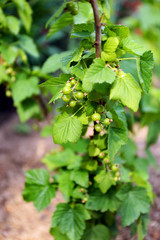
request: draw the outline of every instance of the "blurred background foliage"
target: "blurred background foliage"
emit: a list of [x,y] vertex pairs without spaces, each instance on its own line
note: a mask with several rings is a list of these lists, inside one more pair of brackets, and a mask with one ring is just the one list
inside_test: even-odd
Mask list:
[[[64,63],[62,64],[61,60],[77,47],[80,41],[78,38],[73,37],[69,39],[71,28],[69,25],[61,30],[49,35],[51,37],[47,37],[48,31],[46,27],[46,23],[54,14],[63,2],[62,0],[53,1],[49,0],[32,0],[28,1],[24,0],[1,0],[0,5],[0,97],[0,120],[3,119],[3,111],[12,111],[16,108],[21,122],[25,122],[32,118],[42,119],[48,116],[49,112],[53,112],[53,106],[47,104],[56,91],[56,88],[42,88],[38,85],[44,80],[49,78],[50,74],[57,76],[62,72],[66,72],[66,67]],[[134,1],[122,0],[120,1],[110,1],[112,21],[118,24],[126,24],[130,29],[131,37],[148,49],[152,50],[154,54],[155,62],[153,81],[150,94],[143,96],[140,106],[140,110],[134,117],[131,112],[128,119],[131,129],[135,119],[141,122],[141,125],[149,125],[147,144],[149,145],[153,143],[157,140],[160,129],[160,92],[159,88],[160,84],[160,17],[160,0],[154,0],[150,1],[144,0],[143,1],[137,0]],[[121,68],[127,72],[129,68],[136,79],[136,63],[133,59],[128,66],[126,61],[122,61]],[[87,22],[91,16],[88,11],[88,16],[84,17]],[[82,7],[78,16],[80,18],[83,13]],[[73,20],[76,21],[76,16]]]

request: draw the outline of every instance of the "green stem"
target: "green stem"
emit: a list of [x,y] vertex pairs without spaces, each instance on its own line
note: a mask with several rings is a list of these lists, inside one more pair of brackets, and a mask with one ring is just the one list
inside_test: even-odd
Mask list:
[[137,60],[137,58],[136,58],[120,58],[117,60],[134,60],[132,59]]
[[73,113],[71,117],[74,117],[77,113],[78,112],[85,106],[83,104],[74,114]]

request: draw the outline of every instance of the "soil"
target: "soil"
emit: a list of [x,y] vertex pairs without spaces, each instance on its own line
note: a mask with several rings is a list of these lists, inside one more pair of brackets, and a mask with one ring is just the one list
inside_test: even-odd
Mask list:
[[[53,240],[52,236],[49,233],[50,223],[53,212],[57,203],[63,200],[60,194],[58,194],[56,199],[54,199],[48,208],[38,213],[32,203],[26,203],[22,198],[22,192],[24,185],[24,174],[27,169],[42,167],[41,160],[45,153],[57,146],[53,144],[51,137],[45,138],[46,139],[40,138],[38,132],[33,132],[28,135],[19,135],[12,129],[19,121],[16,115],[12,115],[12,117],[6,115],[5,120],[0,126],[0,240]],[[151,211],[151,220],[148,229],[148,233],[145,240],[160,240],[160,189],[159,185],[160,181],[160,168],[156,172],[152,167],[150,170],[150,180],[153,186],[153,189],[157,196],[157,197]],[[145,145],[144,141],[147,131],[146,127],[137,133],[136,138],[139,148],[139,154],[143,156],[143,150]],[[127,228],[123,229],[119,228],[120,233],[115,240],[134,240],[137,238],[130,238],[129,231]],[[158,162],[160,167],[160,138],[159,140],[151,149]]]

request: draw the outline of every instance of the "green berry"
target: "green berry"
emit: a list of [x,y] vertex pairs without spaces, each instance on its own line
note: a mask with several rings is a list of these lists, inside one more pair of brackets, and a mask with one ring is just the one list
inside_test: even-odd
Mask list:
[[72,102],[71,100],[69,104],[70,106],[71,107],[75,107],[76,105],[76,101],[72,100]]
[[107,125],[111,124],[110,123],[109,118],[105,118],[104,120],[104,124]]
[[104,152],[100,152],[98,156],[100,158],[104,158],[105,154]]
[[71,82],[72,85],[75,85],[76,83],[75,79],[72,79]]
[[115,182],[119,181],[118,180],[118,177],[114,177],[113,180]]
[[106,156],[103,160],[103,161],[106,165],[109,161],[109,160]]
[[67,95],[69,95],[71,92],[71,88],[66,86],[63,88],[63,93]]
[[11,97],[12,96],[12,92],[10,90],[6,90],[6,93],[5,93],[7,97]]
[[97,113],[102,113],[104,109],[103,105],[98,105],[97,108],[96,112],[97,110]]
[[120,172],[116,172],[115,175],[116,177],[120,177],[121,173],[120,175]]
[[69,102],[70,100],[70,96],[68,95],[63,95],[62,100],[65,102]]
[[98,132],[101,132],[102,128],[100,124],[96,124],[95,126],[95,130]]
[[116,172],[118,169],[117,165],[115,163],[113,166],[112,164],[111,170]]
[[83,99],[84,96],[82,92],[80,91],[79,90],[76,94],[76,98],[81,99]]
[[65,86],[71,88],[71,83],[69,82],[67,82]]
[[98,113],[94,113],[92,116],[92,120],[95,121],[99,121],[101,119],[101,115]]

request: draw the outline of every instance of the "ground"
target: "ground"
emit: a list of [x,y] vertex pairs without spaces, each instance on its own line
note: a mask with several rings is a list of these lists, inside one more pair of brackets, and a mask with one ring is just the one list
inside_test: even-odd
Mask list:
[[[38,214],[32,203],[28,203],[24,202],[21,195],[24,184],[24,174],[27,169],[44,166],[39,162],[46,152],[55,147],[50,137],[45,139],[40,138],[38,132],[34,132],[27,136],[17,134],[13,129],[14,125],[19,121],[16,115],[12,115],[12,117],[6,115],[5,121],[2,122],[0,126],[0,200],[0,240],[53,240],[53,239],[48,232],[50,227],[50,222],[52,214],[55,208],[56,203],[62,200],[61,195],[58,194],[57,198],[53,200],[50,206]],[[159,186],[160,180],[160,168],[156,171],[153,169],[150,170],[150,180],[153,185],[153,189],[157,196],[157,197],[151,211],[151,220],[145,240],[160,240],[160,190]],[[136,136],[136,141],[138,142],[139,150],[139,154],[143,156],[144,142],[147,130],[144,127]],[[135,240],[136,238],[130,238],[128,228],[124,229],[120,229],[120,233],[116,240]],[[160,139],[151,149],[158,162],[160,167]]]

